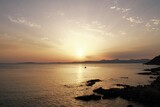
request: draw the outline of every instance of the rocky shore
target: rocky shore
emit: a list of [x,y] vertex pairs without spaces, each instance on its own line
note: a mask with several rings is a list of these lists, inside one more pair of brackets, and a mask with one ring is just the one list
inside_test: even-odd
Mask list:
[[86,83],[87,86],[92,86],[93,85],[97,82],[101,82],[101,80],[99,79],[95,79],[91,80],[88,80]]
[[[76,100],[89,101],[94,100],[109,99],[113,99],[119,97],[125,99],[129,101],[137,102],[143,104],[147,106],[154,106],[159,107],[160,105],[160,100],[159,102],[160,96],[160,67],[156,68],[154,68],[145,70],[145,72],[139,73],[137,74],[142,75],[153,75],[149,77],[151,78],[152,76],[154,80],[155,79],[150,85],[144,85],[132,86],[124,84],[117,84],[115,85],[120,86],[124,88],[115,88],[105,89],[101,87],[98,88],[93,90],[93,94],[89,95],[86,95],[75,97]],[[97,82],[102,81],[98,79],[94,79],[96,80],[89,80],[92,82],[87,84],[89,85],[86,86],[91,86]],[[160,62],[156,59],[154,59],[155,61],[159,63]],[[154,63],[155,64],[153,60],[151,60],[153,64]]]

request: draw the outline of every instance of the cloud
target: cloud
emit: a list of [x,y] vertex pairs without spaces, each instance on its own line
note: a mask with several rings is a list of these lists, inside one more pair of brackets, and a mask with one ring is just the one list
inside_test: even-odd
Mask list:
[[121,13],[125,13],[131,10],[130,8],[122,8],[114,6],[111,6],[110,9],[113,10],[120,11]]
[[10,16],[8,16],[8,18],[11,22],[19,24],[22,24],[30,27],[41,28],[41,25],[37,24],[25,19],[24,17],[16,18],[14,18]]
[[151,24],[150,23],[146,23],[145,27],[146,26],[147,27],[151,27]]
[[125,50],[115,51],[103,53],[102,56],[104,56],[106,58],[118,59],[116,58],[120,59],[144,59],[142,58],[146,59],[144,58],[150,58],[150,56],[154,56],[154,55],[158,54],[159,47],[157,50],[157,47],[154,48],[149,46],[149,49],[148,47],[140,48],[132,50]]
[[124,19],[127,19],[125,20],[132,22],[130,23],[134,23],[138,24],[143,23],[142,19],[141,19],[138,17],[133,18],[135,17],[124,17]]
[[146,58],[150,55],[149,52],[144,53],[144,52],[137,50],[139,51],[124,51],[114,52],[106,53],[106,57],[111,57],[109,58],[118,59],[116,58],[120,59],[118,58],[123,59],[135,59],[142,58]]
[[128,8],[122,8],[114,6],[111,6],[110,9],[113,10],[118,11],[122,13],[123,13],[123,14],[122,18],[127,20],[128,21],[132,23],[134,23],[138,24],[143,23],[142,19],[138,17],[133,17],[129,16],[127,17],[128,12],[132,9]]
[[[160,19],[156,18],[150,19],[140,17],[136,15],[130,15],[134,13],[134,11],[130,11],[133,9],[121,7],[118,7],[118,3],[116,0],[116,4],[114,1],[114,3],[111,7],[110,5],[110,9],[115,11],[121,13],[123,19],[131,23],[130,27],[131,26],[132,27],[136,25],[137,23],[137,25],[141,25],[145,28],[146,28],[147,31],[159,31],[160,29],[160,25],[159,27],[160,23]],[[120,34],[121,34],[123,35],[121,31]]]
[[159,25],[160,23],[160,19],[151,19],[151,21],[152,21],[154,25]]
[[95,59],[95,57],[90,55],[88,56],[84,56],[88,59],[92,59],[91,60]]
[[134,16],[135,17],[131,16],[128,16],[129,12],[131,9],[129,8],[122,8],[115,6],[111,6],[110,9],[113,10],[120,12],[123,14],[122,18],[132,23],[134,23],[138,24],[143,23],[143,22],[142,18]]
[[86,30],[95,32],[99,33],[103,33],[103,31],[95,28],[87,27],[88,26],[84,27]]
[[110,7],[110,9],[117,9],[115,8],[117,7],[114,6]]
[[160,20],[158,19],[150,19],[146,24],[145,26],[147,27],[147,31],[151,31],[149,32],[154,31],[159,31],[160,29],[158,25],[160,24]]
[[106,25],[104,25],[97,21],[93,21],[92,24],[86,24],[82,26],[84,29],[92,32],[98,33],[102,35],[111,36],[111,37],[115,35],[114,34],[110,32],[106,29]]
[[102,30],[106,28],[106,25],[101,24],[99,21],[92,21],[92,23],[90,24],[81,24],[80,26],[86,30],[98,33],[104,34],[104,30]]
[[126,8],[121,8],[122,13],[124,13],[130,11],[132,9]]
[[160,29],[158,28],[156,28],[152,27],[152,31],[153,30],[159,31]]
[[122,35],[126,35],[126,32],[122,31],[120,31],[121,36]]

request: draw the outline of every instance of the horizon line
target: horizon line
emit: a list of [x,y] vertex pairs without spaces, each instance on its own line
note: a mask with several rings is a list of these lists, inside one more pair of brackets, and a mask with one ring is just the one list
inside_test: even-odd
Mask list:
[[13,62],[0,62],[0,64],[65,64],[66,63],[67,64],[72,63],[70,64],[75,63],[139,63],[148,61],[151,59],[146,59],[142,58],[144,59],[113,59],[109,60],[105,59],[99,60],[92,60],[78,61],[52,61],[48,62],[42,61],[27,61]]

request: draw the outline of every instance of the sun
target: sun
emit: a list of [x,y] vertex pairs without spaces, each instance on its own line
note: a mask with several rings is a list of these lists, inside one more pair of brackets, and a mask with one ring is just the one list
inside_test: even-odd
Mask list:
[[77,48],[77,56],[79,57],[83,57],[84,55],[84,49],[80,48]]

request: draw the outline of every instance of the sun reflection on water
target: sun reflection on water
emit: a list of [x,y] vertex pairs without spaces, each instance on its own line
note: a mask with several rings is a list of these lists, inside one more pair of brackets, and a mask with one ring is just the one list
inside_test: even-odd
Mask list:
[[84,66],[80,65],[78,67],[77,80],[78,82],[82,82],[83,80],[83,67]]

